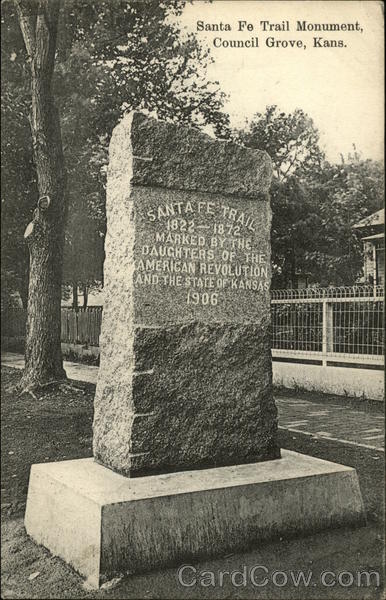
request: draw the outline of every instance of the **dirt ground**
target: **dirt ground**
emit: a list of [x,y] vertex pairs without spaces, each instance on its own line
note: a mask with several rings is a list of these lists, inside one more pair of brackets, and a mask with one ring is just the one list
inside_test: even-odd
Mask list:
[[28,394],[17,396],[12,390],[21,376],[20,370],[1,367],[1,428],[2,442],[1,465],[1,509],[9,516],[21,513],[24,509],[28,485],[30,467],[32,463],[48,462],[92,456],[92,408],[95,386],[78,382],[71,382],[73,387],[69,388],[65,387],[55,391],[48,388],[43,392],[38,394],[38,401]]
[[[197,582],[189,587],[183,587],[178,581],[176,568],[125,578],[112,587],[94,591],[88,589],[81,577],[59,559],[51,556],[45,549],[33,543],[24,532],[23,521],[30,464],[91,456],[93,385],[74,382],[72,388],[64,387],[55,391],[48,389],[36,399],[28,395],[18,396],[11,390],[22,373],[5,367],[2,371],[2,481],[1,485],[2,545],[2,598],[125,598],[130,599],[151,598],[259,598],[273,600],[306,598],[312,600],[356,598],[362,600],[383,598],[382,585],[377,586],[375,575],[368,586],[357,575],[363,571],[383,572],[383,487],[384,453],[283,431],[280,433],[282,447],[355,467],[358,473],[369,525],[356,529],[341,529],[292,540],[277,540],[248,551],[194,564]],[[208,570],[216,572],[249,569],[257,565],[263,566],[267,575],[267,584],[262,578],[257,587],[247,578],[246,585],[232,586],[230,578],[224,575],[222,586],[217,578],[215,585],[204,586],[205,580],[201,573]],[[353,574],[354,582],[348,586],[329,580],[330,586],[321,586],[322,571],[332,571],[337,577],[343,570]],[[301,570],[312,575],[308,584],[294,585],[291,574]],[[274,571],[282,571],[286,575],[279,575],[277,582],[282,583],[287,575],[287,585],[274,585]]]

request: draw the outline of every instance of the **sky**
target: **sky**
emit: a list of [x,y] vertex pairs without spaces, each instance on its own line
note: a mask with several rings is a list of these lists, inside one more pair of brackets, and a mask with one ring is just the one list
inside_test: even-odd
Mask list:
[[[312,118],[320,133],[321,146],[331,162],[339,162],[341,153],[346,155],[353,150],[353,143],[364,158],[382,159],[384,142],[383,33],[382,2],[368,0],[314,1],[214,0],[213,4],[202,0],[196,0],[187,5],[179,22],[187,32],[194,32],[202,43],[210,47],[214,61],[207,73],[210,79],[219,81],[221,89],[229,95],[225,108],[230,115],[232,127],[241,126],[257,112],[262,112],[268,104],[277,104],[282,111],[289,112],[300,107]],[[297,31],[297,21],[306,21],[311,24],[353,24],[360,31]],[[258,37],[259,48],[216,48],[213,43],[222,44],[221,40],[248,40]],[[204,25],[226,23],[231,26],[232,31],[197,31],[197,21],[203,21]],[[271,48],[266,45],[267,37],[279,42],[292,40],[302,42],[302,47]],[[290,31],[264,31],[260,21],[269,21],[269,26],[279,24],[288,20]],[[327,40],[342,40],[343,47],[313,47],[315,36],[321,45]],[[253,30],[238,31],[238,21],[245,21],[253,26]]]

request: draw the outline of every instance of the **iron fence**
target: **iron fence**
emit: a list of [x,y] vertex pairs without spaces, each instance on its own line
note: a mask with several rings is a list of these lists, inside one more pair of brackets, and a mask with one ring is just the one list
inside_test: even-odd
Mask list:
[[383,288],[379,286],[356,286],[352,287],[310,288],[299,290],[272,290],[272,343],[273,355],[277,357],[307,355],[311,358],[320,358],[325,365],[327,361],[368,362],[381,362],[383,358],[384,344],[384,327]]

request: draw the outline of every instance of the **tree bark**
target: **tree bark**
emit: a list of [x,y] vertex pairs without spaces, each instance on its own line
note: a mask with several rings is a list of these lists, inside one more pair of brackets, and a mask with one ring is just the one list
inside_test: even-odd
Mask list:
[[28,302],[28,290],[29,282],[28,284],[29,279],[28,270],[28,263],[23,270],[20,277],[20,281],[18,290],[22,303],[23,309],[27,310]]
[[83,308],[87,308],[88,302],[88,289],[87,284],[84,284],[83,287]]
[[76,282],[73,282],[72,287],[72,308],[75,310],[79,309],[78,308],[78,286]]
[[26,235],[30,254],[30,266],[25,356],[25,367],[20,385],[26,390],[53,380],[60,380],[66,377],[63,367],[61,351],[61,291],[66,201],[65,194],[66,178],[61,138],[59,115],[55,106],[52,88],[52,80],[54,68],[59,10],[59,0],[15,0],[19,21],[31,67],[31,108],[30,123],[40,199],[34,212],[33,227]]

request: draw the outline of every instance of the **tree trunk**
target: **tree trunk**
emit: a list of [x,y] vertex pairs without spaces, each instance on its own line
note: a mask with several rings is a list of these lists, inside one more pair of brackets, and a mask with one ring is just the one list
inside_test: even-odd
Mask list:
[[34,212],[33,227],[27,228],[26,234],[30,255],[30,268],[25,357],[25,367],[22,378],[21,385],[25,390],[55,380],[60,380],[66,377],[63,367],[61,351],[61,291],[65,217],[66,213],[65,188],[65,174],[59,117],[54,101],[52,90],[52,79],[54,66],[59,8],[59,0],[40,0],[36,3],[32,3],[28,0],[15,0],[22,32],[31,67],[31,97],[32,101],[30,121],[40,200]]
[[73,294],[72,303],[72,307],[74,310],[78,310],[78,287],[77,283],[73,282],[72,287],[72,296]]
[[290,258],[290,263],[291,283],[291,287],[294,289],[298,288],[297,287],[296,266],[295,243],[292,243],[292,250]]
[[86,310],[88,303],[88,289],[87,284],[84,284],[83,287],[83,308],[85,308]]
[[23,309],[27,310],[28,302],[28,294],[29,276],[29,272],[28,257],[27,262],[24,266],[23,264],[21,271],[19,284],[18,289],[22,304]]

